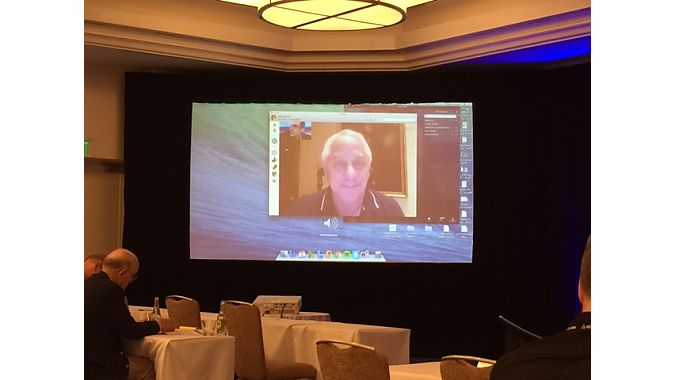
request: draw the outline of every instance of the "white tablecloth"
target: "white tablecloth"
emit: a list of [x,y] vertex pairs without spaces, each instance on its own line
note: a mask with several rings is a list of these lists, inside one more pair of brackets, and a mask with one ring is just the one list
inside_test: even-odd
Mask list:
[[317,380],[322,380],[316,350],[316,340],[329,339],[341,340],[359,343],[375,347],[378,352],[386,356],[390,364],[403,364],[409,362],[410,329],[332,322],[262,318],[262,325],[266,357],[282,360],[291,360],[311,364],[318,370]]
[[[234,356],[235,338],[228,336],[204,336],[196,332],[178,330],[164,334],[152,335],[139,340],[125,340],[124,345],[126,354],[150,358],[154,363],[156,375],[156,380],[184,380],[188,379],[211,380],[234,380]],[[147,311],[152,308],[130,306],[130,311],[133,317],[138,320],[143,320]],[[166,309],[161,312],[166,317]]]
[[[261,319],[266,358],[280,360],[291,360],[311,364],[319,371],[316,380],[322,380],[318,359],[316,353],[316,341],[326,339],[343,340],[363,344],[374,347],[376,351],[386,356],[390,365],[405,364],[409,363],[410,329],[401,328],[310,320],[295,320],[265,317]],[[152,308],[146,307],[130,306],[131,315],[138,320],[144,319],[146,313],[150,312]],[[215,319],[218,313],[201,312],[202,319]],[[167,317],[166,309],[161,309],[162,316]]]
[[[300,312],[297,314],[284,314],[283,317],[284,319],[301,320],[308,320],[327,321],[331,321],[330,314],[321,312]],[[269,318],[281,318],[280,314],[266,314],[262,317]]]
[[390,380],[441,380],[440,367],[440,362],[425,362],[423,363],[397,365],[390,365]]

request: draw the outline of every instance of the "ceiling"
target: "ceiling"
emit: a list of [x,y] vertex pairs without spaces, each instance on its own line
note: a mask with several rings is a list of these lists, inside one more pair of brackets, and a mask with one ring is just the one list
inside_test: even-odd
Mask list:
[[591,19],[591,2],[579,0],[439,0],[410,8],[405,21],[394,26],[374,30],[341,32],[292,30],[270,24],[258,18],[256,8],[214,0],[84,0],[84,48],[85,62],[118,66],[133,70],[153,71],[220,70],[224,69],[253,68],[288,72],[353,71],[408,71],[459,63],[474,64],[563,60],[590,54]]

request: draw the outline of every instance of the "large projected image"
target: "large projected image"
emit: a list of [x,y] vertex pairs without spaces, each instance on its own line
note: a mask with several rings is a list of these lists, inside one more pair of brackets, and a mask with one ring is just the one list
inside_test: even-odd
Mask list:
[[190,256],[194,259],[267,260],[328,262],[436,262],[441,263],[472,262],[472,104],[465,103],[328,105],[324,104],[212,104],[194,103],[192,118],[190,202]]

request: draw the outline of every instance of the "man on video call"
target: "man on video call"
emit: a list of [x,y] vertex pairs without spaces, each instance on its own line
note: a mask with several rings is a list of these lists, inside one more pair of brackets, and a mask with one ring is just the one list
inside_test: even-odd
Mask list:
[[349,129],[344,129],[328,138],[324,145],[321,157],[324,172],[328,180],[329,186],[315,193],[301,197],[289,207],[288,214],[303,216],[326,216],[399,217],[403,216],[403,212],[395,200],[382,194],[368,186],[371,170],[372,154],[371,150],[362,134]]

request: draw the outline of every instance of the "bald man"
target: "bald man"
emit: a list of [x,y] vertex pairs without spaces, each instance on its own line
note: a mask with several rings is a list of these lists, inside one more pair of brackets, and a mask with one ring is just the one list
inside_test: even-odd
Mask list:
[[93,274],[84,284],[84,295],[85,379],[117,380],[134,379],[154,379],[153,363],[146,359],[129,357],[123,351],[121,339],[140,339],[148,335],[156,334],[161,331],[174,331],[175,325],[170,319],[162,319],[140,322],[136,322],[131,315],[125,301],[125,289],[136,279],[139,269],[139,261],[131,251],[121,248],[113,251],[105,257],[101,272]]

